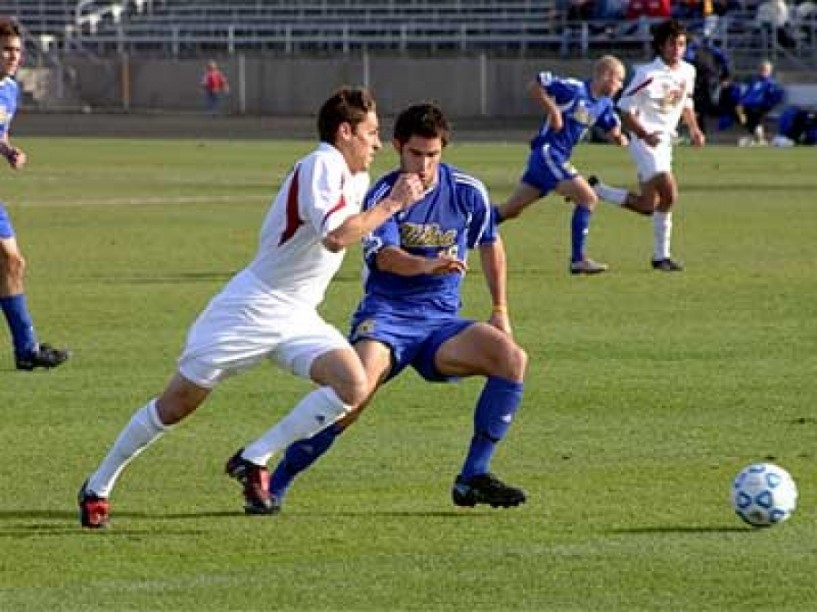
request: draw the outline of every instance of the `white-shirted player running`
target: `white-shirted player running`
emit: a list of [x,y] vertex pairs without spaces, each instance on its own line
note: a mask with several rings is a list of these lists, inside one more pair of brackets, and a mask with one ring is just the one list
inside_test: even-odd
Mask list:
[[672,141],[681,117],[689,128],[692,145],[702,146],[706,139],[696,120],[692,97],[695,79],[695,68],[682,59],[686,48],[687,34],[684,24],[672,19],[654,25],[652,45],[657,55],[652,62],[638,67],[631,82],[624,91],[618,105],[623,125],[630,133],[629,151],[636,165],[640,187],[638,194],[603,184],[595,176],[588,179],[601,199],[652,217],[654,236],[652,267],[657,270],[670,272],[683,270],[683,266],[671,258],[672,209],[678,198],[678,186],[672,170]]
[[[305,397],[282,421],[290,443],[316,433],[365,399],[368,381],[359,359],[343,334],[324,321],[317,311],[328,285],[342,263],[345,247],[359,240],[397,212],[421,198],[423,187],[417,174],[402,174],[387,199],[362,213],[361,204],[369,183],[368,168],[381,145],[375,102],[366,89],[342,88],[325,102],[318,113],[319,145],[313,152],[297,162],[283,184],[261,227],[259,249],[254,260],[230,280],[221,292],[214,297],[189,330],[186,347],[178,361],[178,371],[161,394],[139,409],[121,432],[106,457],[79,490],[80,523],[87,528],[101,528],[109,524],[109,496],[122,470],[142,451],[175,424],[194,412],[219,382],[268,358],[298,376],[311,379],[320,387]],[[266,488],[265,473],[248,469],[246,486]]]

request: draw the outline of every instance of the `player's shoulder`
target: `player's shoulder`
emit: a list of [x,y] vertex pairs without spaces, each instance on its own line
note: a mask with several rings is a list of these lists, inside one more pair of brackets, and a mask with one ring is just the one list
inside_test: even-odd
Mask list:
[[439,167],[441,172],[460,189],[473,189],[485,191],[485,185],[479,178],[459,168],[441,162]]

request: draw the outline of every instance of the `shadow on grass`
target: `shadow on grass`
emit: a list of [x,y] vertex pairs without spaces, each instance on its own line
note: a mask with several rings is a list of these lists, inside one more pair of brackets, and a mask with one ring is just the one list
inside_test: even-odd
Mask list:
[[666,526],[641,527],[614,529],[608,533],[617,534],[632,534],[636,535],[641,534],[682,534],[727,533],[743,532],[750,533],[755,531],[739,525],[731,526],[678,526],[668,525]]
[[111,284],[131,285],[166,284],[208,282],[218,281],[222,282],[231,278],[235,274],[235,270],[226,272],[182,272],[175,274],[160,274],[148,276],[109,276],[101,275],[92,277],[93,280],[101,280]]

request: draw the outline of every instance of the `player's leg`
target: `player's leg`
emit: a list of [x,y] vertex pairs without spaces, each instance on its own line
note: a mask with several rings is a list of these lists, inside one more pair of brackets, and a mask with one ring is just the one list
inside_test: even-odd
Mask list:
[[287,321],[288,337],[277,346],[272,356],[283,368],[318,384],[319,388],[304,396],[291,411],[260,437],[235,453],[226,463],[225,472],[244,485],[245,512],[249,514],[272,514],[279,509],[269,493],[269,473],[266,466],[273,454],[282,451],[295,441],[311,437],[335,422],[365,401],[371,391],[363,367],[357,354],[343,335],[325,322],[314,312],[297,313]]
[[571,256],[569,269],[572,274],[595,274],[603,272],[609,268],[606,264],[595,262],[586,255],[586,244],[592,215],[598,199],[593,189],[580,174],[570,179],[561,181],[557,184],[556,192],[575,203],[573,214],[571,220]]
[[625,189],[609,186],[595,176],[588,177],[588,182],[593,188],[599,199],[604,201],[646,216],[651,216],[658,198],[656,193],[650,189],[644,189],[644,185],[649,179],[644,177],[651,177],[658,173],[656,165],[657,149],[661,147],[669,147],[669,143],[661,144],[656,147],[651,147],[641,140],[635,139],[628,144],[628,150],[635,164],[640,181],[642,184],[640,193],[634,193]]
[[386,378],[391,368],[391,351],[388,346],[378,341],[365,339],[355,343],[354,347],[362,362],[371,390],[365,402],[354,407],[351,412],[313,436],[294,442],[288,446],[276,468],[272,471],[269,488],[273,500],[279,510],[287,492],[297,475],[306,470],[330,449],[339,435],[359,417],[361,413],[370,402],[377,388]]
[[160,396],[149,401],[136,412],[120,433],[113,445],[95,471],[82,486],[79,493],[79,502],[82,526],[92,528],[105,527],[109,520],[109,506],[108,499],[120,475],[127,466],[150,445],[157,440],[174,425],[195,411],[207,397],[211,390],[190,381],[180,373],[176,373]]
[[653,225],[653,245],[652,268],[660,271],[671,272],[683,271],[683,265],[671,258],[671,240],[673,224],[672,209],[678,197],[677,183],[672,172],[668,171],[654,176],[651,180],[643,185],[643,190],[656,193],[656,209],[652,217]]
[[57,367],[71,356],[67,350],[56,348],[44,343],[38,343],[31,315],[28,309],[24,288],[25,260],[19,248],[10,219],[4,206],[0,205],[0,305],[7,322],[13,342],[16,367],[21,370],[31,370],[38,367],[49,368]]
[[496,207],[496,212],[497,220],[499,223],[518,217],[528,207],[539,199],[544,195],[540,189],[524,182],[520,182],[510,197],[504,202]]
[[497,507],[515,506],[525,502],[526,494],[522,489],[504,484],[490,472],[490,464],[497,445],[505,436],[521,403],[527,359],[526,353],[508,335],[485,323],[475,323],[464,328],[438,345],[435,351],[432,341],[428,350],[433,352],[435,369],[442,377],[455,377],[481,375],[487,378],[475,408],[472,438],[460,473],[456,478],[452,494],[454,503],[461,506],[471,506],[482,503]]

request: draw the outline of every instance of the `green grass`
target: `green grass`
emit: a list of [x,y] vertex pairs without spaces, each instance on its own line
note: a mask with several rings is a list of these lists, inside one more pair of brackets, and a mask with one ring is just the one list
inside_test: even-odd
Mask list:
[[[814,483],[817,382],[817,180],[813,149],[676,149],[682,198],[675,216],[674,251],[689,267],[683,274],[667,275],[650,271],[651,223],[603,204],[595,216],[589,245],[593,256],[612,265],[610,274],[580,279],[566,274],[570,208],[555,196],[541,202],[503,230],[509,253],[511,308],[517,338],[531,356],[524,406],[493,464],[499,474],[528,488],[531,501],[521,509],[461,511],[451,505],[448,491],[465,452],[479,379],[431,387],[410,372],[383,389],[369,412],[293,490],[282,516],[244,517],[237,487],[220,473],[226,457],[284,415],[309,385],[266,365],[225,383],[193,418],[144,453],[125,473],[114,496],[113,528],[104,533],[82,532],[76,522],[74,494],[135,409],[161,388],[171,374],[188,326],[212,294],[252,256],[261,219],[282,175],[312,143],[26,139],[31,166],[22,174],[3,173],[2,193],[29,261],[28,296],[40,337],[75,350],[71,363],[55,372],[16,373],[8,350],[0,352],[2,494],[0,498],[0,610],[448,609],[453,610],[807,610],[817,599],[817,490]],[[751,531],[732,514],[727,502],[730,480],[744,464],[768,457],[790,469],[800,488],[800,505],[791,521],[772,530]],[[520,144],[453,144],[446,158],[485,179],[496,201],[505,197],[517,182],[527,150]],[[343,329],[359,294],[359,251],[353,248],[325,303],[325,316]],[[586,145],[577,151],[576,165],[614,183],[633,184],[633,170],[625,151]],[[477,269],[466,282],[465,314],[485,318],[490,307]],[[391,151],[381,153],[374,174],[395,163]]]

